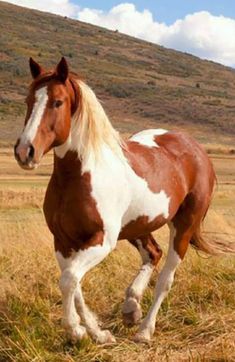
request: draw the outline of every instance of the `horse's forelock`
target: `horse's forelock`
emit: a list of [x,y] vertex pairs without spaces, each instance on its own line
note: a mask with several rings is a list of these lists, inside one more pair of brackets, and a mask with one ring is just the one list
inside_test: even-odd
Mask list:
[[56,80],[56,74],[51,72],[50,73],[48,72],[49,73],[44,73],[32,82],[30,86],[30,89],[37,89],[47,85],[47,83],[53,80]]

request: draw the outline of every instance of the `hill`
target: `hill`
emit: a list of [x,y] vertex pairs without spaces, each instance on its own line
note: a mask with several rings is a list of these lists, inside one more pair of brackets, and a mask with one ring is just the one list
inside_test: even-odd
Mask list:
[[24,99],[30,79],[28,65],[29,56],[33,57],[44,65],[50,67],[55,65],[62,55],[66,56],[72,69],[80,74],[93,88],[103,102],[106,109],[115,126],[124,133],[128,134],[147,127],[158,127],[181,128],[192,131],[202,142],[215,142],[231,144],[234,135],[235,87],[235,70],[212,62],[200,60],[199,58],[149,43],[112,31],[63,17],[24,8],[1,2],[0,7],[0,26],[1,30],[0,59],[1,82],[0,91],[0,143],[3,145],[14,141],[22,126],[25,110]]

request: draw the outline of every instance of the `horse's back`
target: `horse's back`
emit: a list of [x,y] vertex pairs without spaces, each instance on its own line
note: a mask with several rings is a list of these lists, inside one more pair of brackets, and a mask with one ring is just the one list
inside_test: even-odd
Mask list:
[[[196,140],[186,133],[178,131],[168,131],[161,129],[152,129],[140,132],[130,138],[128,142],[128,158],[134,170],[146,176],[146,168],[152,165],[150,172],[157,176],[158,182],[159,185],[167,182],[166,177],[172,178],[173,177],[182,183],[187,191],[191,190],[197,182],[198,183],[203,178],[209,179],[210,183],[213,183],[215,176],[212,164],[205,150]],[[140,158],[142,162],[137,162]]]

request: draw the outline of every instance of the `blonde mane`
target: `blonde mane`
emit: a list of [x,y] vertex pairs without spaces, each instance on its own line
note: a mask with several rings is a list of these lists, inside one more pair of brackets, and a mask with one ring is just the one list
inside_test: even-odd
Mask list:
[[80,104],[78,109],[73,118],[73,122],[72,129],[73,137],[76,136],[76,147],[80,160],[86,161],[91,155],[95,157],[96,160],[100,158],[102,147],[105,145],[112,149],[113,152],[123,159],[124,156],[122,150],[124,143],[120,137],[118,132],[114,129],[101,105],[92,89],[81,80],[77,80],[80,91]]

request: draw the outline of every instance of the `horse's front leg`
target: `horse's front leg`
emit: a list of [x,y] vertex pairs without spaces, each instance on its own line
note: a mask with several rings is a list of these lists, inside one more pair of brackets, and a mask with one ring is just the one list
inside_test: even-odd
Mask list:
[[[109,331],[102,331],[95,316],[86,305],[82,293],[80,282],[86,272],[101,262],[110,252],[113,248],[117,241],[111,240],[104,232],[98,232],[84,244],[84,249],[73,253],[69,258],[64,258],[60,252],[57,252],[57,257],[62,270],[62,273],[60,281],[60,288],[62,293],[63,315],[63,323],[71,340],[74,342],[83,338],[87,331],[94,340],[100,343],[114,342],[116,340]],[[75,306],[75,300],[77,308],[86,328],[80,325],[80,319],[77,314]]]
[[[78,278],[76,274],[71,268],[72,260],[70,257],[66,262],[67,266],[62,272],[59,284],[62,296],[62,307],[63,309],[62,324],[70,340],[74,343],[79,340],[86,336],[87,332],[86,333],[86,328],[80,325],[80,318],[76,311],[74,299],[76,288],[78,282]],[[62,255],[58,255],[59,253],[57,251],[57,257],[60,261],[62,259]]]

